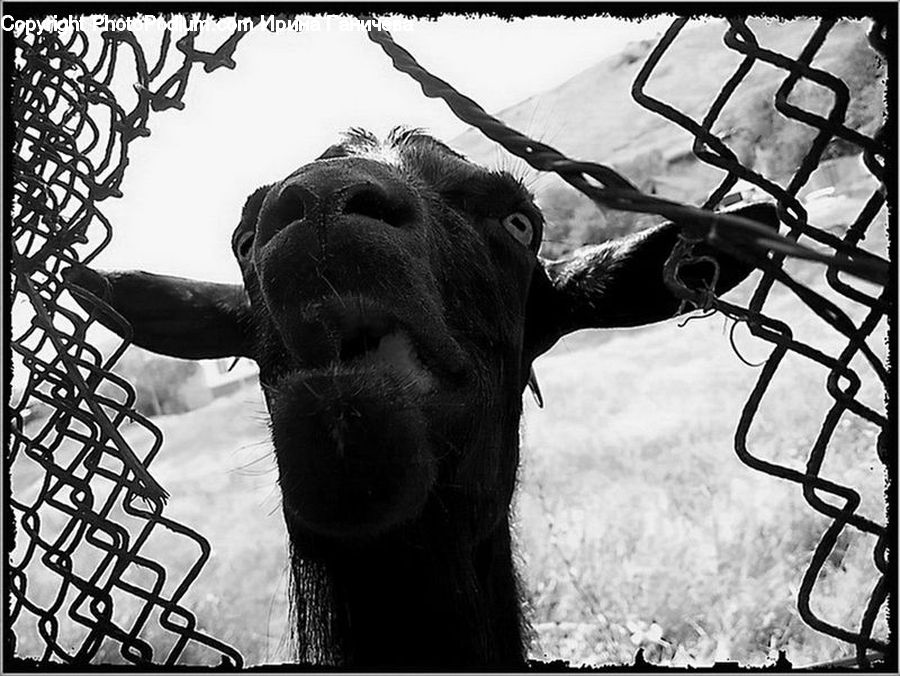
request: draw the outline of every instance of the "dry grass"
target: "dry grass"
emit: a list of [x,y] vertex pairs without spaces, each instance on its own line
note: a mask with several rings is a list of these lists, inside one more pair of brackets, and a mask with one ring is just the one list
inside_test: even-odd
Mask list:
[[[810,509],[797,485],[752,471],[733,452],[735,426],[760,370],[743,364],[732,351],[721,317],[612,333],[608,340],[585,331],[562,343],[535,365],[547,406],[541,411],[528,401],[523,430],[523,469],[517,503],[519,541],[534,622],[540,628],[533,646],[534,655],[597,664],[629,662],[640,645],[652,661],[699,665],[729,659],[757,665],[784,649],[794,664],[807,664],[851,655],[850,647],[808,629],[796,610],[797,589],[815,545],[830,522]],[[802,471],[833,401],[825,389],[827,369],[792,354],[785,359],[765,395],[748,434],[748,448],[755,456]],[[824,620],[855,629],[877,576],[872,560],[873,538],[845,530],[814,591],[812,607]],[[876,427],[845,414],[830,441],[822,475],[862,494],[861,513],[879,522],[884,522],[884,474],[875,453]],[[778,285],[762,311],[789,323],[796,338],[836,357],[847,341]],[[864,314],[826,289],[820,265],[790,264],[795,276],[841,305],[857,323]],[[858,399],[884,414],[881,383],[858,358],[852,363],[864,380]],[[734,339],[742,355],[752,363],[762,362],[773,349],[740,326]],[[871,228],[867,246],[883,254],[886,249],[883,219]],[[744,305],[755,285],[753,277],[728,299]],[[868,341],[874,351],[884,359],[886,335],[882,331]],[[854,211],[843,208],[823,217],[825,227]]]
[[[777,649],[785,649],[795,665],[846,655],[848,648],[814,633],[802,624],[795,608],[796,591],[811,551],[828,522],[808,509],[797,486],[755,473],[739,462],[732,449],[735,422],[759,372],[736,359],[717,320],[690,323],[683,328],[668,324],[609,341],[593,349],[547,357],[537,366],[547,403],[543,412],[530,408],[526,416],[523,478],[517,504],[520,542],[535,620],[543,629],[534,645],[535,654],[595,664],[628,661],[638,645],[643,645],[652,659],[705,663],[728,658],[760,664]],[[793,358],[785,362],[767,394],[749,437],[749,450],[760,457],[801,469],[831,402],[824,390],[825,370]],[[855,626],[876,574],[870,560],[873,541],[850,533],[843,546],[854,545],[829,567],[815,597],[826,618],[844,626]],[[882,474],[873,450],[875,430],[848,418],[831,444],[827,476],[863,492],[865,513],[882,521]],[[567,621],[577,626],[553,627]]]

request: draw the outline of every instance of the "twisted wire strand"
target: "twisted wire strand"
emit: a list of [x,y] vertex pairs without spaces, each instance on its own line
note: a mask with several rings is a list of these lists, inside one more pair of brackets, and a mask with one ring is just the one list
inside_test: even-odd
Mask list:
[[[368,22],[368,37],[382,48],[397,70],[408,75],[418,83],[426,97],[443,99],[459,119],[477,128],[486,136],[539,171],[553,172],[599,205],[619,210],[660,215],[670,219],[680,225],[693,236],[697,236],[699,229],[714,244],[722,240],[738,242],[743,248],[752,247],[762,252],[775,250],[798,258],[820,262],[880,285],[886,285],[889,279],[889,262],[863,249],[847,249],[840,256],[817,251],[777,234],[753,220],[730,214],[717,213],[643,193],[624,177],[610,167],[597,163],[572,160],[550,146],[532,139],[487,113],[479,104],[421,66],[408,51],[396,43],[392,36],[370,15],[363,15],[361,19]],[[645,68],[653,68],[649,58]],[[601,183],[596,187],[589,179]]]

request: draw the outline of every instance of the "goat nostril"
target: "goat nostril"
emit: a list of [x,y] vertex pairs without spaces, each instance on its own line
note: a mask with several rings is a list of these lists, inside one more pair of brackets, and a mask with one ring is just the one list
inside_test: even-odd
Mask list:
[[391,196],[379,186],[372,184],[361,184],[351,189],[351,194],[345,201],[341,212],[346,215],[359,215],[375,219],[395,227],[400,227],[407,224],[413,218],[413,209],[411,204],[401,196]]
[[315,196],[303,187],[296,185],[287,185],[282,188],[274,205],[269,217],[273,225],[280,228],[296,221],[304,219],[308,210],[308,206],[312,206]]

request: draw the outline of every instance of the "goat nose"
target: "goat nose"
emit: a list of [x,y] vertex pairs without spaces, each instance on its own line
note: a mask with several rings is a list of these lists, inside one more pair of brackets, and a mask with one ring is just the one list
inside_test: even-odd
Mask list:
[[266,215],[267,228],[273,234],[293,222],[303,220],[308,214],[314,210],[319,198],[312,192],[300,184],[290,183],[281,187],[275,200]]
[[413,228],[418,220],[420,198],[412,187],[390,175],[379,165],[370,166],[360,159],[326,165],[310,165],[296,172],[267,196],[257,222],[257,246],[265,245],[272,237],[292,224],[305,222],[317,226],[313,229],[323,236],[328,229],[351,227],[362,224],[364,219],[394,228]]
[[362,216],[374,219],[395,227],[402,227],[409,224],[414,219],[415,213],[414,204],[401,190],[392,190],[372,180],[366,180],[345,187],[335,193],[334,198],[338,213],[347,216]]

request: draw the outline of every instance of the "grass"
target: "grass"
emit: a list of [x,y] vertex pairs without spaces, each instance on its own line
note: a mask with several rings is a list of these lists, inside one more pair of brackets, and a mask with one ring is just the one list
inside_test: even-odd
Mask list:
[[[808,629],[796,609],[797,591],[813,550],[830,521],[811,510],[797,485],[752,471],[733,453],[735,425],[760,372],[736,358],[719,317],[612,333],[613,337],[592,346],[590,333],[576,335],[536,363],[546,405],[541,411],[528,401],[523,429],[523,470],[517,504],[519,542],[537,635],[533,644],[534,655],[596,665],[629,662],[639,646],[653,662],[700,665],[728,659],[760,665],[783,649],[794,664],[808,664],[852,655],[850,647]],[[747,436],[748,448],[753,455],[802,471],[833,401],[825,389],[828,370],[804,358],[788,355],[767,390]],[[814,590],[811,606],[824,620],[855,629],[877,576],[871,557],[875,539],[848,529],[843,533]],[[822,475],[861,493],[860,513],[884,523],[884,476],[875,452],[877,427],[845,414],[829,441]],[[780,287],[775,287],[763,311],[790,324],[796,338],[837,356],[847,341]],[[865,364],[852,362],[864,380],[858,399],[883,414],[881,384]],[[761,362],[773,348],[741,329],[735,335],[736,348],[751,362]],[[795,276],[838,303],[838,297],[824,287],[820,266],[790,264]],[[884,220],[872,227],[869,248],[884,252]],[[728,299],[743,306],[755,285],[747,282]],[[886,338],[882,331],[868,342],[883,359]],[[839,302],[857,323],[864,313]]]
[[[850,647],[810,630],[800,618],[795,603],[801,576],[828,521],[809,508],[796,485],[752,471],[732,451],[735,424],[760,372],[737,359],[720,316],[679,325],[673,321],[633,331],[576,333],[535,364],[547,406],[539,411],[526,394],[520,486],[514,502],[516,536],[530,619],[535,627],[531,656],[596,665],[630,663],[638,646],[652,662],[701,665],[728,659],[759,665],[783,649],[794,664],[807,664],[851,655]],[[200,531],[213,545],[212,557],[182,602],[197,615],[201,629],[238,648],[250,665],[288,660],[285,538],[261,395],[251,387],[191,413],[155,419],[167,442],[152,466],[153,474],[172,495],[165,515]],[[753,454],[801,470],[830,406],[825,369],[802,358],[788,356],[769,387],[747,437]],[[871,538],[847,530],[829,559],[813,594],[813,609],[831,623],[856,628],[875,578]],[[882,468],[874,452],[876,428],[845,415],[830,442],[823,475],[861,492],[863,513],[882,523],[884,511]],[[832,355],[846,342],[784,290],[776,287],[763,312],[789,322],[798,337]],[[172,574],[182,574],[197,560],[198,549],[182,538],[162,534],[149,540],[146,549]],[[43,645],[28,615],[16,624],[20,655],[38,656]],[[764,360],[772,348],[740,328],[734,339],[742,355],[752,362]],[[858,398],[880,412],[884,409],[877,381],[860,366],[865,385]],[[144,634],[161,660],[168,648],[166,631],[150,626]],[[51,598],[56,583],[36,566],[29,578]],[[799,268],[800,277],[826,294],[816,265]],[[200,647],[191,645],[182,662],[214,662]],[[122,661],[111,641],[102,650],[103,661]],[[729,299],[744,303],[754,284],[746,284]],[[135,604],[121,603],[121,623],[127,626]],[[126,434],[140,447],[140,430],[132,427]],[[871,346],[882,356],[885,343],[876,337]],[[871,247],[881,249],[885,239],[876,232]],[[885,635],[883,616],[876,627]]]
[[[547,403],[544,411],[527,411],[522,488],[518,496],[519,538],[536,623],[542,628],[534,647],[536,654],[593,664],[629,661],[636,647],[644,645],[651,660],[704,664],[723,659],[760,664],[781,648],[796,665],[845,656],[849,649],[806,628],[795,611],[796,590],[813,548],[828,522],[805,506],[798,486],[749,471],[733,453],[734,423],[759,372],[737,361],[715,321],[693,322],[680,329],[670,324],[612,340],[592,350],[550,356],[537,366]],[[824,389],[824,370],[795,359],[785,362],[764,401],[748,440],[751,453],[800,470],[830,403]],[[830,620],[843,626],[856,626],[875,572],[869,559],[873,540],[848,534],[853,551],[827,569],[816,602]],[[883,522],[882,475],[874,453],[874,430],[849,418],[832,442],[829,478],[855,486],[866,498],[863,511]]]

